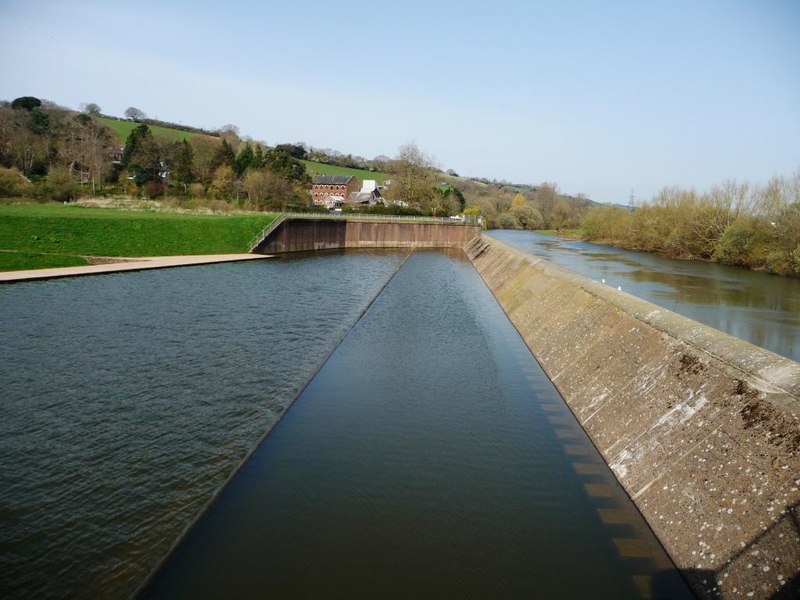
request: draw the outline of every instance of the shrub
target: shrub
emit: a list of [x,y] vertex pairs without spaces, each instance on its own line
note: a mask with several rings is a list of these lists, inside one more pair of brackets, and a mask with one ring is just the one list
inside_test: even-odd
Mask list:
[[33,190],[32,184],[23,176],[21,172],[14,168],[4,168],[0,167],[0,197],[17,197],[31,194]]
[[188,186],[188,193],[190,197],[195,198],[203,198],[205,193],[204,186],[200,183],[193,183]]
[[496,225],[503,229],[522,229],[521,225],[518,219],[512,214],[508,212],[503,213],[499,214],[496,220]]
[[144,196],[151,199],[159,197],[163,195],[165,190],[165,186],[163,183],[155,181],[151,181],[144,184],[143,189]]
[[41,199],[47,199],[66,202],[71,201],[77,198],[79,188],[74,176],[64,167],[56,167],[51,169],[46,179],[40,186],[36,193]]

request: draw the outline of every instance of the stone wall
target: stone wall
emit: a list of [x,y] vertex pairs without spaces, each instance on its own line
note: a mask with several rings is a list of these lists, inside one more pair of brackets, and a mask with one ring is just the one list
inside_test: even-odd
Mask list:
[[467,254],[559,391],[696,593],[702,598],[800,598],[800,364],[492,240],[480,237],[467,244]]

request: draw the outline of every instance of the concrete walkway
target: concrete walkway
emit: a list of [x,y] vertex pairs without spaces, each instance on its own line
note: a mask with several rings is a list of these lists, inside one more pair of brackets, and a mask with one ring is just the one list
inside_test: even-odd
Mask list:
[[81,276],[130,271],[198,265],[215,263],[265,259],[270,257],[269,255],[247,254],[221,254],[219,255],[200,255],[134,258],[115,263],[72,267],[0,272],[0,283],[9,283],[56,278]]

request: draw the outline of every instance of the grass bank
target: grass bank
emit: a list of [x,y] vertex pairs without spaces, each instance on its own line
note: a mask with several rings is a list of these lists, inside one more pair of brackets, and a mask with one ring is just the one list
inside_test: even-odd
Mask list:
[[89,208],[59,204],[15,204],[0,206],[0,270],[15,270],[67,266],[85,264],[84,256],[108,256],[129,257],[236,253],[247,252],[252,238],[273,219],[275,215],[261,214],[216,215],[138,211],[103,208]]
[[361,183],[365,180],[376,180],[378,184],[383,184],[385,180],[392,178],[389,174],[352,168],[343,167],[310,161],[303,160],[302,162],[306,167],[308,174],[312,176],[319,175],[334,175],[355,176]]
[[[120,144],[124,144],[131,131],[141,123],[124,120],[120,120],[107,117],[97,117],[98,121],[110,127],[115,133]],[[182,141],[185,139],[190,139],[198,134],[193,132],[147,124],[153,135],[163,137],[172,140]]]

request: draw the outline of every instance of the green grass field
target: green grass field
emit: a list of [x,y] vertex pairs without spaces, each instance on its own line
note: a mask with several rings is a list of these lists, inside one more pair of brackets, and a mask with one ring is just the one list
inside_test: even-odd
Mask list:
[[[97,117],[99,121],[111,128],[116,134],[120,144],[124,144],[129,134],[140,123],[124,120],[119,120],[106,117]],[[190,139],[198,134],[192,132],[153,125],[148,126],[153,135],[167,138],[173,140],[183,141],[185,139]]]
[[306,166],[307,171],[311,176],[320,175],[350,175],[355,176],[361,183],[365,180],[376,180],[378,184],[383,184],[386,179],[390,179],[391,175],[384,173],[336,166],[315,162],[302,160],[301,162]]
[[89,208],[59,204],[17,204],[13,205],[0,205],[0,270],[17,270],[86,264],[82,256],[110,256],[129,257],[237,253],[248,252],[251,239],[273,219],[275,215],[213,215],[133,211],[99,208]]

